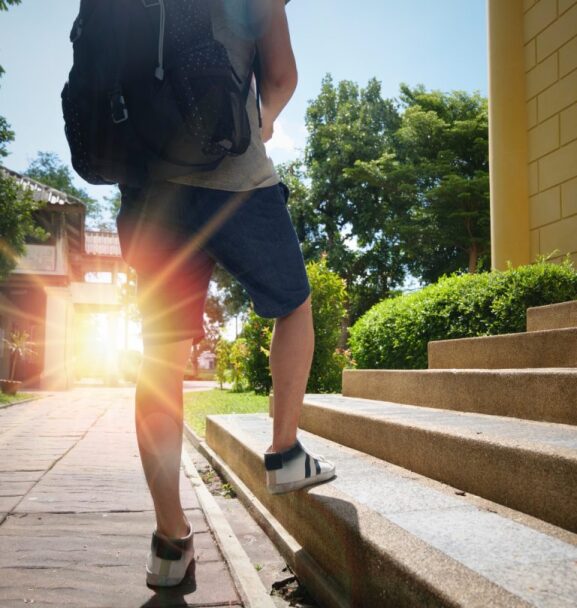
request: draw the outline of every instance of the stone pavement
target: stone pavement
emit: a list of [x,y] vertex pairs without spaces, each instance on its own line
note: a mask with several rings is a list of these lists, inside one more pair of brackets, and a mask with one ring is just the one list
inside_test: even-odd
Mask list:
[[82,388],[50,395],[29,403],[0,409],[0,607],[11,608],[25,605],[85,608],[143,608],[183,606],[213,607],[242,605],[225,562],[219,551],[189,480],[182,473],[181,484],[184,505],[194,530],[195,562],[186,585],[157,593],[145,586],[145,562],[154,523],[153,507],[141,468],[133,426],[133,389]]

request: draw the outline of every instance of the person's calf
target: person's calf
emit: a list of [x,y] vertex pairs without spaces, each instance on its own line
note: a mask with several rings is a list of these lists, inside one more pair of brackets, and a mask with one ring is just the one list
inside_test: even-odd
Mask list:
[[274,403],[273,442],[268,451],[281,452],[295,443],[298,424],[314,351],[314,330],[312,318],[311,300],[310,295],[302,304],[289,314],[276,320],[270,351],[270,365],[273,383]]

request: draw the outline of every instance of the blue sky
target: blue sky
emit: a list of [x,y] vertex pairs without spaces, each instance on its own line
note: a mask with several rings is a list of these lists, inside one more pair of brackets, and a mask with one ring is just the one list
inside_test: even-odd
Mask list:
[[[364,84],[373,76],[381,80],[384,97],[396,97],[401,81],[413,85],[421,83],[430,89],[478,91],[487,95],[486,0],[298,0],[292,0],[287,9],[299,71],[299,89],[277,125],[275,138],[269,148],[272,158],[278,162],[297,156],[305,141],[304,116],[308,101],[317,95],[324,75],[329,71],[335,80],[348,79]],[[0,115],[6,116],[16,133],[16,141],[9,146],[10,155],[1,162],[16,171],[24,170],[37,151],[54,151],[67,163],[69,155],[63,132],[59,95],[71,65],[71,47],[68,41],[68,34],[79,5],[78,0],[23,0],[22,5],[0,14],[0,63],[7,72],[0,82]],[[78,183],[99,199],[109,192],[106,188],[89,186],[78,179]]]

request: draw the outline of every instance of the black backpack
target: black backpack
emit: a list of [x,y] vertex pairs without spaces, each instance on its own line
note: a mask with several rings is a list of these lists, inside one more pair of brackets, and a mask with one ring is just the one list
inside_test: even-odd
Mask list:
[[216,168],[226,156],[244,154],[250,143],[251,135],[246,103],[253,72],[240,75],[235,73],[225,47],[213,37],[209,0],[83,0],[71,33],[74,50],[74,64],[62,93],[62,103],[66,134],[71,151],[73,168],[91,184],[125,184],[138,186],[150,180],[162,180]]

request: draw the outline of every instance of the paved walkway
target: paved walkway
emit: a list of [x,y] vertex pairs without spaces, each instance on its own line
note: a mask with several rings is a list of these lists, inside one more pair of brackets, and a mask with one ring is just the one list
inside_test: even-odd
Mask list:
[[181,483],[185,508],[194,530],[196,561],[189,582],[174,590],[156,593],[146,587],[144,567],[154,521],[152,505],[141,468],[133,427],[133,389],[82,388],[55,394],[30,403],[0,409],[0,607],[11,608],[27,605],[84,608],[118,608],[192,606],[233,606],[241,604],[227,567],[217,547],[190,483],[183,473]]

